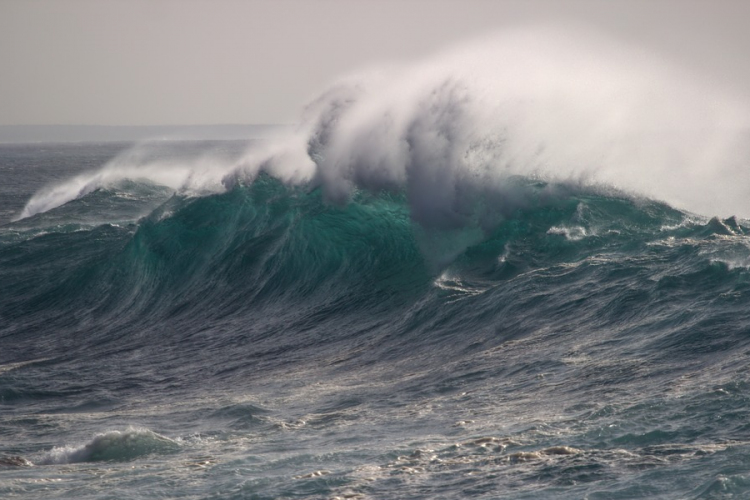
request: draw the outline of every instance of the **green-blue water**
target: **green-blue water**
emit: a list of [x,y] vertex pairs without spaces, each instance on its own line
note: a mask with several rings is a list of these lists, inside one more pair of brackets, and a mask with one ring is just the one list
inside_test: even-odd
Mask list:
[[[424,498],[745,498],[750,493],[750,225],[743,220],[702,217],[603,188],[508,177],[501,192],[482,191],[460,210],[459,223],[431,224],[415,220],[408,190],[356,191],[346,203],[334,203],[315,184],[286,184],[267,174],[230,184],[226,191],[191,196],[135,175],[104,184],[54,208],[11,223],[38,188],[101,166],[127,149],[125,144],[0,145],[0,398],[0,497],[24,499]],[[214,142],[155,145],[152,157],[183,160],[211,152],[226,158],[240,157],[244,143]]]

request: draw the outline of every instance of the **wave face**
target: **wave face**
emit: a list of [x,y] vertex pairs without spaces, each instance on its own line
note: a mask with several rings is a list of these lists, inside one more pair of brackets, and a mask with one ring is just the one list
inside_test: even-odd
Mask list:
[[[515,35],[485,50],[465,49],[408,69],[343,81],[310,105],[298,129],[287,137],[250,145],[219,143],[153,143],[128,149],[80,144],[61,152],[0,145],[0,167],[16,195],[0,198],[0,213],[17,215],[0,229],[0,497],[105,498],[122,494],[134,498],[724,498],[748,496],[750,293],[750,222],[718,211],[699,216],[647,195],[680,193],[691,207],[707,197],[704,181],[715,179],[729,203],[742,193],[741,183],[707,173],[691,176],[708,159],[726,158],[718,174],[733,170],[734,139],[718,133],[735,115],[695,98],[692,88],[682,87],[668,99],[643,100],[644,72],[636,72],[622,101],[619,74],[648,64],[618,52],[593,81],[596,92],[572,76],[589,74],[609,46],[586,53],[565,43],[546,53],[557,39]],[[669,129],[670,122],[698,111],[706,127]],[[485,66],[505,54],[501,75],[518,70],[518,80],[496,78]],[[651,87],[659,97],[669,79],[659,76]],[[665,185],[667,176],[684,179],[679,190]],[[592,54],[571,67],[571,53]],[[709,143],[711,155],[690,156]],[[18,169],[20,163],[43,166],[35,171]]]

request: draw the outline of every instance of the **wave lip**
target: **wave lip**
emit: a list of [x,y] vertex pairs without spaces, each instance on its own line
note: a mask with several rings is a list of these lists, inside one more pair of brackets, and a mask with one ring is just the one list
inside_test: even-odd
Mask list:
[[171,439],[144,428],[130,428],[124,431],[111,431],[97,435],[88,443],[78,446],[71,446],[55,447],[44,455],[36,464],[43,465],[111,461],[128,461],[154,454],[167,454],[177,452],[180,448],[179,442]]
[[185,158],[174,158],[169,156],[168,152],[160,152],[163,156],[159,157],[158,145],[146,143],[134,147],[112,159],[98,170],[85,172],[60,183],[46,186],[35,193],[28,201],[22,210],[12,221],[16,222],[54,209],[101,189],[110,189],[129,181],[145,185],[160,186],[185,195],[206,195],[226,191],[221,181],[232,162],[214,155],[209,150],[198,156]]

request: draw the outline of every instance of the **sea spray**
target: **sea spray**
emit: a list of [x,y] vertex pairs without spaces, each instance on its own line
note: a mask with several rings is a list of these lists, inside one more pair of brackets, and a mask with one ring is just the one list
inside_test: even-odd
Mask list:
[[196,156],[187,156],[174,147],[165,151],[166,147],[160,143],[145,141],[121,153],[97,170],[82,173],[61,183],[46,186],[34,194],[14,220],[21,220],[42,213],[89,194],[99,189],[115,188],[129,180],[166,187],[172,191],[189,196],[200,196],[225,191],[222,183],[223,171],[229,169],[234,164],[231,160],[210,150]]
[[[250,178],[261,169],[283,178],[292,170],[308,169],[305,177],[322,186],[330,200],[345,201],[354,190],[407,189],[413,217],[422,224],[452,225],[461,221],[463,204],[481,190],[502,190],[508,175],[534,176],[559,182],[602,183],[656,198],[702,213],[747,213],[745,182],[736,183],[746,175],[748,112],[742,100],[710,86],[688,72],[667,65],[654,56],[595,36],[532,28],[501,34],[412,65],[343,79],[310,104],[294,138],[287,145],[298,150],[262,159],[252,158],[242,167]],[[706,192],[707,184],[722,195],[720,200]]]
[[[748,122],[747,101],[704,83],[700,78],[644,52],[592,34],[537,27],[504,32],[409,65],[373,69],[341,79],[308,105],[294,131],[252,146],[242,160],[231,162],[206,160],[172,163],[146,162],[130,151],[99,170],[41,191],[30,200],[18,218],[42,212],[124,178],[143,178],[188,194],[215,193],[252,180],[262,171],[289,183],[322,187],[328,200],[342,203],[351,198],[354,189],[407,191],[413,219],[426,226],[455,227],[466,223],[467,202],[486,190],[502,191],[509,175],[530,176],[557,182],[599,183],[662,200],[703,214],[750,215],[747,192]],[[493,206],[493,211],[513,211],[517,202],[508,194],[509,207]]]

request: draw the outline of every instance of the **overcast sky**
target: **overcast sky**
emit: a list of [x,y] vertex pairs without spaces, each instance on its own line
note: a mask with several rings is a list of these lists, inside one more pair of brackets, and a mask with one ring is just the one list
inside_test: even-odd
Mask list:
[[620,41],[638,45],[673,63],[678,63],[708,79],[746,93],[750,87],[750,1],[636,0],[563,1],[455,0],[61,0],[0,0],[0,125],[37,124],[148,125],[271,123],[292,123],[305,103],[337,76],[378,62],[407,61],[424,57],[459,42],[507,28],[537,23],[586,25]]

